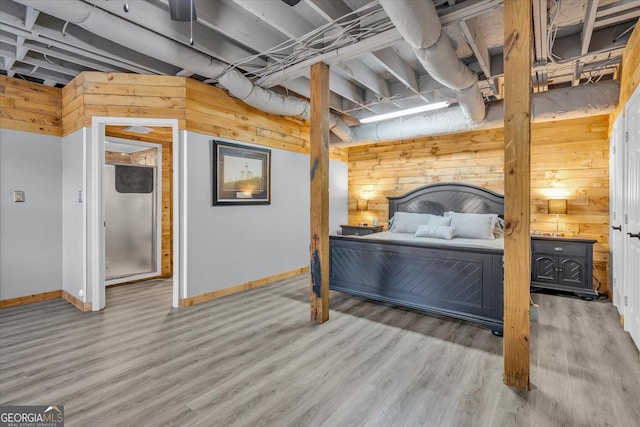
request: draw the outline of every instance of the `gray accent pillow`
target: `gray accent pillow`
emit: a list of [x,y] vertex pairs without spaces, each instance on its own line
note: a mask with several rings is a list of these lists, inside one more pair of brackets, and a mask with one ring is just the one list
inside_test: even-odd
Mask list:
[[439,226],[449,226],[451,223],[451,217],[447,216],[446,216],[429,215],[429,218],[428,225]]
[[452,240],[454,232],[454,228],[449,226],[435,225],[420,225],[417,230],[415,234],[416,237],[429,237],[443,239]]
[[451,222],[451,226],[455,228],[454,237],[481,239],[491,240],[495,240],[494,229],[498,216],[497,214],[462,213],[450,211],[445,213],[445,216],[449,216],[452,218]]
[[429,214],[412,213],[404,212],[396,212],[394,216],[393,225],[389,231],[399,233],[409,233],[414,234],[417,230],[420,225],[427,224],[429,220]]

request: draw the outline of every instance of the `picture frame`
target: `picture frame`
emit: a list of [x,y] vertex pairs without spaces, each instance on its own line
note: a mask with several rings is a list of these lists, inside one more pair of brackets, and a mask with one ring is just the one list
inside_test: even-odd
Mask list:
[[271,150],[221,141],[213,140],[213,157],[212,161],[213,169],[212,173],[213,179],[213,205],[261,205],[270,204],[271,198],[270,188],[271,158]]

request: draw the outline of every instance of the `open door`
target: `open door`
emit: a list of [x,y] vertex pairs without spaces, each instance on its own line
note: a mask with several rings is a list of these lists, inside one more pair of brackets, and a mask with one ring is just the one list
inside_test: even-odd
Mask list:
[[625,216],[626,228],[624,239],[626,257],[625,262],[626,271],[625,276],[627,288],[627,297],[625,315],[625,327],[640,350],[640,87],[638,87],[626,107],[626,118],[627,130],[626,134],[627,144],[627,152]]

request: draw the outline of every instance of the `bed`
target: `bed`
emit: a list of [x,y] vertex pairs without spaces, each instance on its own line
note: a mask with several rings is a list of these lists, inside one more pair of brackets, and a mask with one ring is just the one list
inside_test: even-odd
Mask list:
[[[496,335],[503,335],[503,246],[501,241],[476,242],[455,238],[451,240],[420,238],[404,239],[391,233],[378,233],[364,237],[350,236],[330,236],[330,289],[415,309],[478,323],[490,329]],[[393,218],[398,212],[423,213],[441,216],[447,211],[487,214],[498,214],[501,218],[504,213],[504,199],[501,195],[479,187],[457,183],[439,183],[425,186],[398,197],[389,197],[389,219]]]

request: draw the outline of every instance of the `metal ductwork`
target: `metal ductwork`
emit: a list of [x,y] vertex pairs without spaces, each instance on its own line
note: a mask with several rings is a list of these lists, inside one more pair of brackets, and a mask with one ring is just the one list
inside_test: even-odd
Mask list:
[[169,9],[171,20],[182,22],[192,22],[197,21],[197,15],[194,0],[169,0]]
[[[504,126],[504,113],[502,100],[489,104],[485,121],[480,125],[467,122],[463,112],[459,107],[399,118],[382,122],[361,125],[355,128],[353,133],[354,137],[348,145],[362,145],[381,142],[485,129],[499,128]],[[532,98],[532,122],[540,122],[571,119],[611,113],[616,108],[619,97],[619,81],[612,80],[593,84],[583,85],[534,94]]]
[[[280,115],[294,115],[309,119],[310,103],[297,97],[287,96],[256,86],[236,69],[228,69],[230,65],[195,50],[186,48],[184,45],[152,32],[81,1],[75,3],[32,0],[14,0],[19,3],[76,25],[94,34],[136,51],[170,64],[178,65],[204,77],[215,79],[228,90],[231,95],[264,112]],[[350,128],[338,117],[332,117],[332,130],[342,140],[347,141],[353,139]]]
[[485,118],[485,109],[484,100],[478,86],[478,82],[476,74],[460,61],[440,23],[440,19],[431,0],[420,1],[410,0],[378,0],[406,42],[412,47],[418,59],[430,75],[440,83],[452,89],[456,92],[459,105],[466,118],[476,123],[481,123]]

